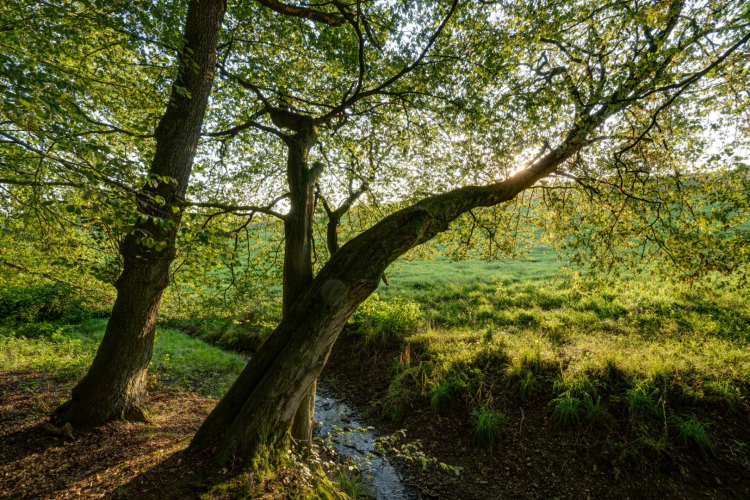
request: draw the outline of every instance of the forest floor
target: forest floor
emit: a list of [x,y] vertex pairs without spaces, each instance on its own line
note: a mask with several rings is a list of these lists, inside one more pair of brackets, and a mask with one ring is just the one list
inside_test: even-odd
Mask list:
[[281,464],[266,464],[253,471],[243,471],[239,468],[215,469],[206,456],[186,453],[185,449],[203,420],[245,364],[242,356],[204,343],[172,329],[158,329],[147,404],[153,421],[149,423],[116,421],[94,429],[72,429],[72,438],[53,434],[45,428],[55,408],[68,397],[71,389],[90,362],[103,332],[107,320],[95,318],[76,325],[43,323],[0,327],[0,499],[39,498],[50,499],[85,498],[183,499],[278,498],[343,498],[342,492],[363,490],[360,479],[334,462],[335,457],[323,457],[326,473],[320,465],[310,466],[291,456]]
[[[215,404],[213,400],[192,393],[158,392],[150,394],[149,406],[153,413],[154,423],[149,425],[119,421],[91,430],[73,429],[73,438],[53,435],[45,431],[44,425],[49,419],[50,410],[68,395],[69,385],[49,382],[43,374],[24,372],[0,372],[0,392],[2,399],[0,410],[0,498],[97,498],[112,493],[122,495],[134,489],[148,497],[149,489],[155,488],[162,492],[168,491],[167,485],[196,473],[200,464],[169,460],[171,456],[184,449],[203,418]],[[168,474],[154,482],[154,466]]]

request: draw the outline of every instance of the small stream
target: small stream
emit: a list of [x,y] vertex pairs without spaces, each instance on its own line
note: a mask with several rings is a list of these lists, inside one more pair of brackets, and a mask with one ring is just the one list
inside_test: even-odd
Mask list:
[[[374,441],[379,437],[378,433],[356,417],[356,413],[344,403],[333,398],[328,391],[321,390],[320,385],[315,404],[315,411],[314,420],[322,425],[316,426],[315,432],[317,436],[324,438],[331,432],[333,436],[333,446],[336,452],[343,457],[351,458],[358,466],[365,477],[371,476],[370,484],[378,500],[409,500],[417,497],[409,494],[400,474],[387,459],[374,454]],[[361,428],[369,429],[364,431],[348,432],[338,435],[336,428],[348,431]]]

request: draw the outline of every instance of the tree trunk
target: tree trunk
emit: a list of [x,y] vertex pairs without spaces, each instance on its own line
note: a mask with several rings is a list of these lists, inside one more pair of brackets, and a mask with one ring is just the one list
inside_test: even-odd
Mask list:
[[[191,444],[191,449],[203,449],[216,445],[216,460],[222,464],[233,457],[242,457],[248,464],[262,447],[279,445],[288,430],[307,390],[318,376],[338,335],[359,304],[376,289],[381,275],[388,265],[405,252],[447,229],[450,222],[463,213],[478,206],[491,206],[508,200],[543,176],[539,172],[524,171],[504,182],[489,186],[464,188],[430,198],[390,216],[344,245],[332,258],[289,310],[277,328],[251,360],[228,392],[204,422]],[[547,159],[538,163],[544,175],[563,160],[551,152]]]
[[328,215],[329,220],[327,224],[327,246],[331,257],[339,250],[338,235],[338,226],[340,222],[340,216],[337,211],[335,212],[330,212]]
[[[312,257],[312,248],[314,209],[314,187],[323,165],[318,164],[308,167],[309,150],[317,142],[317,132],[311,127],[304,127],[288,141],[287,175],[290,192],[290,211],[285,222],[285,244],[283,286],[283,316],[287,315],[292,306],[313,280]],[[309,450],[312,444],[312,430],[316,385],[314,380],[309,386],[295,416],[291,435],[297,445],[303,450]]]
[[[614,114],[631,105],[630,95],[660,68],[652,64],[653,56],[648,56],[640,69],[618,85],[595,112],[581,111],[560,145],[506,180],[486,186],[469,186],[427,198],[387,217],[346,244],[337,251],[312,282],[292,305],[278,326],[251,360],[233,385],[204,422],[191,443],[191,449],[205,449],[216,445],[215,457],[220,464],[237,457],[249,463],[263,447],[273,447],[284,439],[307,390],[317,378],[337,337],[356,307],[376,289],[380,277],[389,264],[412,248],[427,241],[448,228],[452,221],[473,208],[494,206],[512,199],[548,175],[587,144],[592,133]],[[671,28],[663,32],[662,40],[668,36]]]
[[[173,213],[172,206],[185,195],[213,80],[218,37],[225,10],[225,0],[192,0],[188,8],[184,34],[186,44],[179,56],[179,73],[172,90],[168,106],[155,131],[156,147],[146,186],[138,196],[139,209],[143,215],[134,232],[126,237],[120,249],[124,263],[123,271],[116,283],[117,296],[104,337],[88,373],[72,391],[72,399],[59,408],[59,419],[77,426],[97,425],[115,418],[143,419],[146,415],[142,406],[146,391],[146,376],[152,353],[157,315],[162,294],[168,283],[169,267],[175,255],[174,246],[181,212]],[[144,233],[149,235],[153,240],[144,239]],[[165,176],[174,180],[167,183]]]

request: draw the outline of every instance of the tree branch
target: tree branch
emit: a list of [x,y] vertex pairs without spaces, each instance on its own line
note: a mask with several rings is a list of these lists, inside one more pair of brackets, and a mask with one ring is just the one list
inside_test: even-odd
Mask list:
[[62,181],[36,181],[4,178],[0,178],[0,184],[5,184],[25,186],[64,186],[80,188],[84,188],[84,185],[78,183]]
[[432,35],[418,57],[410,64],[386,80],[376,87],[372,89],[358,93],[353,93],[350,97],[346,99],[338,106],[326,114],[316,119],[314,124],[319,125],[327,123],[332,119],[338,116],[342,113],[349,107],[360,100],[378,94],[385,89],[415,69],[425,57],[453,15],[458,4],[458,0],[453,0],[449,11],[438,27]]
[[310,20],[330,26],[334,27],[339,26],[346,22],[345,18],[329,13],[323,12],[308,8],[300,7],[282,3],[276,0],[255,0],[260,4],[278,13],[288,16],[301,18]]
[[287,220],[287,215],[278,212],[272,209],[278,202],[285,198],[289,197],[289,192],[276,198],[266,205],[262,206],[238,205],[238,206],[219,203],[207,202],[190,202],[186,201],[178,203],[177,206],[185,207],[186,206],[222,209],[224,213],[237,212],[246,212],[242,215],[252,215],[256,213],[261,213],[273,216],[285,221]]

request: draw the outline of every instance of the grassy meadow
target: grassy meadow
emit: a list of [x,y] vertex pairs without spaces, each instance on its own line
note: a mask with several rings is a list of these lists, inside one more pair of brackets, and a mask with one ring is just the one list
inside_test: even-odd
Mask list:
[[[76,324],[61,322],[24,323],[0,326],[0,371],[19,371],[40,372],[55,382],[72,385],[82,377],[93,359],[106,327],[107,319],[89,319]],[[150,370],[151,387],[155,389],[193,390],[206,397],[218,398],[226,391],[244,366],[244,359],[240,354],[223,350],[171,328],[158,328]]]

